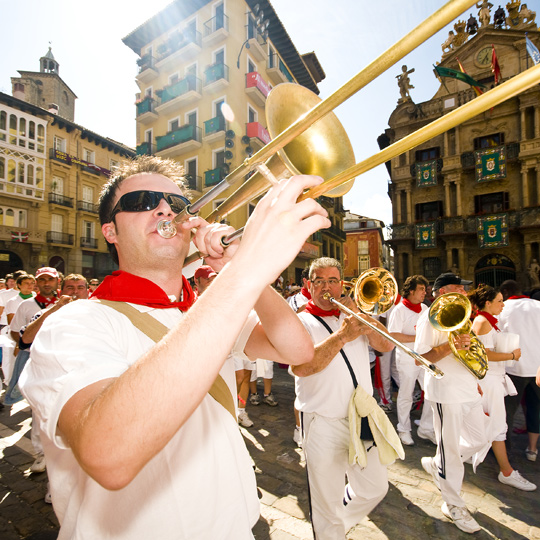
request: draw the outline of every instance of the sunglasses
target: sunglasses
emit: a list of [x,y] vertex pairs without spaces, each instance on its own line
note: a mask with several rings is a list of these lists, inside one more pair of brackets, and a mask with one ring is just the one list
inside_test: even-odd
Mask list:
[[159,204],[162,199],[165,199],[174,213],[178,214],[189,204],[189,200],[181,195],[170,193],[142,190],[125,193],[118,201],[111,213],[110,220],[111,222],[118,212],[142,212],[154,210]]

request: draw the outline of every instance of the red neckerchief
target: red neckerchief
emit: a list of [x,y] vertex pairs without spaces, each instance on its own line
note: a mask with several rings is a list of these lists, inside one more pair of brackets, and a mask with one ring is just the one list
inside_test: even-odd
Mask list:
[[314,304],[310,299],[306,306],[305,311],[311,314],[323,317],[334,316],[339,317],[340,313],[340,309],[329,310],[331,311],[326,311],[320,308]]
[[301,294],[307,298],[309,300],[311,300],[311,295],[307,288],[303,287],[301,289]]
[[477,315],[481,315],[486,318],[486,319],[496,331],[500,331],[497,325],[498,321],[496,317],[489,313],[481,310],[478,310]]
[[529,298],[528,296],[524,295],[515,295],[507,298],[507,300],[514,299]]
[[421,312],[421,308],[422,304],[421,303],[417,304],[414,304],[407,299],[402,297],[402,301],[403,305],[412,311],[418,314]]
[[106,277],[94,292],[92,297],[106,300],[128,302],[139,305],[155,308],[177,308],[183,311],[187,311],[194,301],[194,293],[187,279],[182,275],[183,290],[183,301],[172,302],[167,295],[159,286],[147,279],[129,273],[124,271],[115,271],[111,275]]
[[39,293],[34,298],[34,299],[39,306],[43,309],[53,304],[57,301],[57,297],[56,296],[52,296],[49,298],[45,297]]

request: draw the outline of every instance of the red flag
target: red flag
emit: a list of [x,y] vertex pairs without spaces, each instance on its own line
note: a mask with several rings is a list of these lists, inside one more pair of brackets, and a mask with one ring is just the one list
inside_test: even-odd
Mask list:
[[501,76],[501,72],[497,57],[494,46],[492,43],[492,52],[491,69],[494,75],[495,84],[497,85],[500,78],[502,78]]
[[[483,92],[480,88],[481,87],[475,86],[474,85],[472,86],[477,96],[478,96],[484,93]],[[462,73],[467,74],[464,68],[458,58],[456,57],[459,67]]]

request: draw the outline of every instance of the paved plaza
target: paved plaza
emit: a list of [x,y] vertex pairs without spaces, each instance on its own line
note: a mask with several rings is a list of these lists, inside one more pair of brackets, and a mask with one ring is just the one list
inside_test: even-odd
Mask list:
[[[241,429],[256,467],[257,479],[262,496],[261,518],[254,531],[257,540],[312,540],[313,536],[308,519],[308,505],[303,454],[292,440],[294,424],[293,408],[294,392],[293,380],[285,370],[276,367],[273,390],[279,406],[272,408],[264,404],[255,407],[248,404],[247,410],[254,423],[253,428]],[[414,432],[415,446],[406,448],[406,458],[389,467],[390,487],[388,495],[374,512],[348,533],[349,540],[465,539],[471,536],[458,530],[440,511],[442,501],[438,491],[420,464],[420,457],[434,454],[435,448],[430,442],[418,439]],[[43,499],[46,489],[46,474],[29,474],[28,470],[33,460],[29,436],[30,412],[23,402],[11,408],[7,407],[0,411],[0,540],[51,540],[57,537],[58,524],[51,506],[44,503]],[[475,475],[470,466],[466,465],[464,496],[469,508],[483,529],[472,537],[476,539],[525,540],[540,539],[540,492],[523,492],[498,483],[495,458],[490,453]],[[540,485],[540,461],[533,463],[526,460],[523,451],[527,443],[527,435],[513,434],[509,461],[530,481]],[[416,410],[413,417],[418,418],[420,414]],[[395,423],[395,415],[391,414],[391,419]]]

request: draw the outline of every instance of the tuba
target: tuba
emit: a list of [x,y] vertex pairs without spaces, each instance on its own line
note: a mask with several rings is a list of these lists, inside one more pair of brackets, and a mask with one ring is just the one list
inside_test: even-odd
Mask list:
[[[436,298],[430,307],[429,314],[429,320],[433,327],[440,331],[447,332],[450,347],[455,357],[478,379],[483,379],[487,372],[488,364],[486,351],[482,343],[473,331],[470,319],[472,307],[470,302],[465,295],[458,293],[447,293]],[[471,342],[469,350],[457,350],[453,338],[465,333],[471,335]]]

